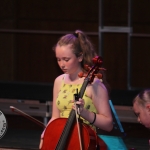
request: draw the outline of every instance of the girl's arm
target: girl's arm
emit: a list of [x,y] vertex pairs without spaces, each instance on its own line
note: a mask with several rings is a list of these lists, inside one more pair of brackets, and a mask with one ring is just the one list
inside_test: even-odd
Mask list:
[[[80,99],[78,103],[81,105],[82,105],[80,109],[81,109],[81,116],[85,119],[91,123],[94,121],[93,125],[99,128],[107,131],[111,131],[113,127],[113,120],[109,103],[109,99],[107,90],[105,86],[99,81],[101,80],[96,79],[92,84],[88,86],[86,92],[89,97],[91,97],[94,104],[96,108],[97,112],[96,117],[94,113],[87,110],[88,109],[83,108],[84,102],[84,100]],[[94,120],[95,117],[95,122]]]

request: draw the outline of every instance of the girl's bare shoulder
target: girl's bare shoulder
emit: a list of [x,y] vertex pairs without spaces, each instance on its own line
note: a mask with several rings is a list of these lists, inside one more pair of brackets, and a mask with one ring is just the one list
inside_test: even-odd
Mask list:
[[95,88],[99,88],[106,89],[106,88],[101,79],[95,78],[93,82],[93,87]]
[[65,75],[66,74],[61,74],[63,75],[59,75],[55,80],[55,83],[60,83],[63,79]]

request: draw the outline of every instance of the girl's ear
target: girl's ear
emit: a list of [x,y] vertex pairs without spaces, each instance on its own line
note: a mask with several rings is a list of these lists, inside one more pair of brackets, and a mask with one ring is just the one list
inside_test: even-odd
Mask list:
[[81,54],[78,58],[79,62],[82,62],[83,58],[83,54]]

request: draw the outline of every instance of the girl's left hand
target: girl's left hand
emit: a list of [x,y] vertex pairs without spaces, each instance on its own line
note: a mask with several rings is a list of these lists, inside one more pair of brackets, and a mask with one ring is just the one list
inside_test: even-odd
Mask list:
[[74,101],[73,100],[74,104],[72,108],[75,109],[73,110],[78,109],[78,111],[76,112],[81,113],[82,112],[84,108],[84,104],[85,104],[83,99],[79,98],[79,101]]

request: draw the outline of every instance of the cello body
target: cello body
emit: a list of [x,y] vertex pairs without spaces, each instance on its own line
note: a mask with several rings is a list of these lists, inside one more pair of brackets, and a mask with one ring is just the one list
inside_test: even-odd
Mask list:
[[[61,134],[63,134],[63,130],[66,124],[67,119],[65,118],[58,118],[60,119],[56,119],[50,123],[47,127],[45,131],[43,142],[43,146],[42,146],[41,150],[55,150],[58,143],[59,143],[59,139],[61,138]],[[80,131],[81,136],[82,148],[84,150],[95,150],[99,149],[97,147],[99,144],[100,150],[107,150],[107,147],[103,140],[100,139],[96,134],[96,132],[87,125],[82,123],[79,123],[80,129],[81,133]],[[77,124],[74,124],[71,131],[70,131],[69,135],[66,142],[64,140],[65,148],[60,149],[62,150],[80,150],[80,145],[78,133]]]

